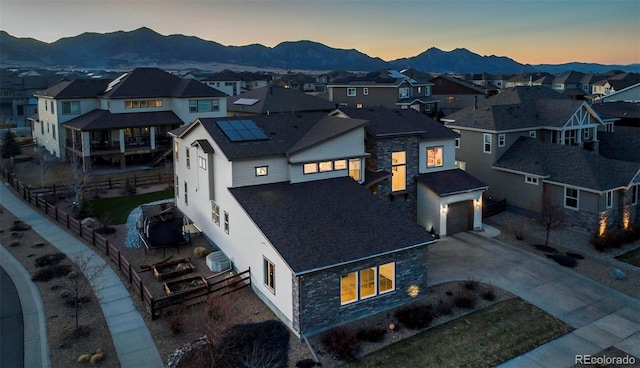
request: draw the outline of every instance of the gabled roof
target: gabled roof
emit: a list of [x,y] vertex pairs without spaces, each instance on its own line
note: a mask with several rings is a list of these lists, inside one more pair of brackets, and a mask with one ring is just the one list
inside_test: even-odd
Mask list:
[[536,139],[522,136],[518,138],[493,166],[493,168],[519,172],[541,177],[548,181],[573,186],[598,192],[602,192],[629,186],[634,178],[640,172],[640,167],[638,163],[609,159],[577,146],[572,146],[548,143]]
[[71,128],[83,131],[109,129],[129,128],[168,125],[181,125],[184,123],[171,111],[143,112],[135,113],[113,114],[107,110],[96,109],[66,122],[61,125]]
[[335,79],[333,82],[329,83],[329,86],[338,85],[356,85],[379,86],[398,86],[405,81],[413,85],[430,85],[431,83],[427,81],[427,78],[422,78],[418,77],[415,79],[405,75],[396,70],[379,70],[359,75],[350,75]]
[[455,127],[494,131],[501,131],[523,129],[538,127],[563,127],[575,113],[585,102],[572,99],[564,95],[542,86],[533,86],[531,87],[517,87],[505,89],[495,96],[486,99],[477,104],[477,108],[469,107],[446,116],[444,120],[452,122],[446,124],[451,127]]
[[353,262],[435,242],[434,238],[422,227],[407,218],[398,208],[380,200],[349,177],[336,178],[291,184],[287,182],[228,189],[296,275]]
[[185,128],[180,128],[170,133],[184,139],[195,124],[201,124],[220,147],[228,159],[238,159],[258,157],[289,155],[350,131],[364,126],[367,122],[362,120],[329,116],[324,112],[306,112],[308,113],[292,114],[257,115],[249,117],[241,117],[246,120],[252,120],[269,138],[264,140],[242,141],[231,141],[218,125],[218,121],[238,120],[238,117],[214,118],[202,118]]
[[34,95],[40,97],[49,97],[57,99],[86,98],[94,98],[103,91],[107,86],[110,80],[102,79],[77,79],[69,80],[63,79],[54,85]]
[[554,84],[581,84],[582,78],[584,77],[584,73],[573,71],[568,71],[566,72],[560,76],[556,77],[553,81]]
[[470,192],[488,189],[488,186],[471,175],[460,169],[451,169],[453,170],[448,170],[422,174],[416,179],[420,182],[424,184],[441,197]]
[[231,97],[228,97],[227,110],[230,112],[246,112],[256,114],[270,114],[309,111],[329,111],[336,108],[335,103],[318,97],[312,96],[296,89],[273,86],[266,86]]
[[476,85],[470,82],[461,79],[443,75],[434,75],[430,81],[433,85],[431,88],[431,95],[486,95],[488,91],[484,87]]
[[226,97],[226,94],[218,90],[193,79],[184,79],[157,68],[137,68],[130,72],[124,74],[110,83],[111,87],[108,87],[103,96],[107,98],[145,98],[178,97],[184,98],[191,97]]
[[198,139],[191,144],[191,146],[196,146],[196,145],[201,147],[204,153],[214,153],[214,150],[212,145],[205,139]]
[[377,137],[409,135],[419,135],[424,139],[437,139],[456,138],[458,134],[424,114],[412,109],[389,109],[382,107],[373,107],[369,108],[342,108],[339,110],[350,117],[369,121],[365,128],[368,133]]

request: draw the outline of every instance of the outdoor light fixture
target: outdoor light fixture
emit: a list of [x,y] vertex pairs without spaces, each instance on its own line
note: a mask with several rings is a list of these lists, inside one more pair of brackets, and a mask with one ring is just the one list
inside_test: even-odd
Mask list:
[[407,288],[407,293],[410,297],[414,298],[418,296],[419,292],[420,291],[418,286],[416,285],[412,285]]

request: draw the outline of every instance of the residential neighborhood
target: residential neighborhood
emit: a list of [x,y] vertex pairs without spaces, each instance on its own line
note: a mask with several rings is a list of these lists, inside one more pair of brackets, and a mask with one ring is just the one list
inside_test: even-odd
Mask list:
[[[381,69],[359,72],[241,72],[229,70],[167,69],[150,66],[118,71],[58,71],[12,68],[2,70],[0,110],[6,136],[23,141],[22,151],[3,157],[3,207],[36,209],[97,251],[104,241],[107,261],[129,284],[116,292],[136,299],[137,323],[169,323],[174,334],[178,316],[189,316],[192,308],[211,307],[211,301],[246,290],[258,302],[252,316],[273,315],[301,353],[288,353],[300,360],[272,366],[287,367],[304,361],[336,367],[357,357],[332,351],[326,337],[376,320],[375,329],[391,344],[413,328],[398,316],[409,311],[414,322],[424,316],[411,309],[429,302],[429,318],[452,319],[453,293],[484,289],[482,310],[509,299],[524,298],[567,325],[567,330],[536,344],[523,351],[494,363],[524,367],[562,345],[564,336],[579,337],[594,355],[607,348],[638,358],[640,322],[636,314],[638,266],[617,258],[638,251],[636,235],[640,216],[640,78],[636,72],[495,74],[431,73],[414,69]],[[123,197],[133,203],[135,191],[165,192],[166,198],[140,205],[141,218],[128,217],[116,225],[105,213],[74,217],[82,204],[64,198],[64,184],[45,185],[45,165],[40,153],[58,169],[80,167],[88,181],[82,203]],[[599,302],[591,304],[576,295],[565,305],[531,286],[563,281],[594,287],[584,291]],[[625,322],[614,326],[629,332],[603,341],[602,334],[580,330],[606,325],[598,319],[614,315]],[[19,166],[30,161],[40,173],[41,186],[23,184]],[[172,262],[189,265],[172,281],[163,280],[160,268]],[[604,273],[595,277],[583,269],[572,270],[578,263],[599,264]],[[155,230],[174,234],[153,245],[148,226],[153,221]],[[147,280],[162,281],[164,295],[155,295]],[[196,286],[175,292],[171,287],[182,280]],[[21,237],[5,226],[3,242]],[[121,363],[132,358],[116,343]],[[154,171],[152,182],[138,185],[145,173]],[[96,231],[119,225],[111,237]],[[568,245],[569,233],[585,242]],[[536,269],[548,271],[550,280],[536,274]],[[213,267],[211,255],[225,268]],[[110,175],[128,175],[126,181]]]

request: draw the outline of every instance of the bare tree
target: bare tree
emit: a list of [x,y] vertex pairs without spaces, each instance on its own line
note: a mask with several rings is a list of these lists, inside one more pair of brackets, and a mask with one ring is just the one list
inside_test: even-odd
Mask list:
[[93,176],[93,172],[90,161],[81,160],[77,155],[71,153],[69,160],[70,175],[68,176],[66,185],[74,194],[74,203],[77,207],[84,198],[85,189]]
[[558,202],[553,200],[553,199],[546,189],[544,190],[542,204],[542,208],[536,219],[539,224],[546,230],[544,246],[548,246],[550,233],[553,230],[559,229],[566,226],[567,217],[563,206]]
[[37,165],[37,172],[38,172],[41,185],[41,188],[44,188],[46,179],[48,175],[51,168],[52,162],[47,160],[46,159],[47,153],[46,149],[41,149],[38,146],[37,151],[38,157],[36,165]]
[[62,278],[63,287],[70,293],[75,311],[75,329],[79,329],[79,313],[81,305],[87,300],[86,294],[92,288],[92,284],[99,278],[101,277],[107,264],[105,263],[98,264],[92,262],[93,258],[91,255],[87,256],[79,255],[74,258],[74,263],[73,270],[68,274],[66,278]]

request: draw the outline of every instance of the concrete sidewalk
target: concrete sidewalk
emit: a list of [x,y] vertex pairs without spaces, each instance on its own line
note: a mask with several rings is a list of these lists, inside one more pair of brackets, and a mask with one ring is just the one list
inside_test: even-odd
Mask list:
[[[133,302],[128,291],[112,268],[107,264],[100,278],[91,284],[99,301],[113,340],[120,364],[122,368],[137,367],[164,367],[164,363],[145,323],[140,313]],[[96,267],[102,267],[107,263],[89,247],[59,227],[42,214],[32,208],[14,195],[7,185],[0,185],[0,203],[7,210],[26,223],[31,225],[32,229],[72,260],[79,259],[89,260]],[[13,279],[19,293],[25,292],[24,288],[31,284],[30,278],[27,274],[27,282],[20,286],[20,280]],[[38,326],[42,331],[46,331],[43,317]],[[27,349],[25,344],[25,355]],[[46,332],[44,338],[46,342]]]
[[429,248],[429,260],[428,281],[429,285],[461,280],[474,280],[499,287],[514,294],[575,328],[575,330],[511,360],[504,363],[500,367],[569,367],[575,364],[575,355],[593,355],[611,346],[640,359],[640,301],[550,261],[504,243],[473,233],[461,233],[441,240]]

